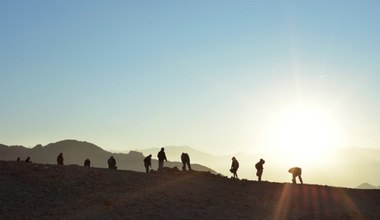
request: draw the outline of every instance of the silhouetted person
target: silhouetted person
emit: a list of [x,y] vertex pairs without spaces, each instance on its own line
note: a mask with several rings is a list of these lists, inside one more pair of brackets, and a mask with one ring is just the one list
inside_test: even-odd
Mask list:
[[239,167],[239,163],[235,157],[232,157],[232,162],[230,172],[233,173],[233,177],[236,178],[238,178],[237,171]]
[[116,161],[112,155],[108,160],[108,165],[110,169],[117,169],[116,162]]
[[18,157],[17,160],[17,162],[20,162],[20,157]]
[[259,183],[261,181],[262,173],[263,175],[263,171],[264,167],[263,169],[263,164],[265,164],[265,161],[262,159],[261,158],[259,162],[255,164],[255,167],[257,171],[256,175],[257,175]]
[[63,155],[61,152],[57,157],[57,164],[59,165],[63,165],[64,164],[64,160]]
[[84,162],[84,166],[86,167],[90,167],[91,163],[92,162],[88,159],[87,158]]
[[294,168],[290,168],[288,172],[291,173],[292,173],[292,180],[293,184],[296,184],[296,177],[298,176],[300,183],[303,184],[303,181],[301,176],[302,174],[302,169],[298,167],[292,167]]
[[30,162],[30,157],[27,157],[25,161],[26,163],[30,163],[31,161]]
[[164,151],[164,148],[162,147],[157,156],[158,158],[158,170],[162,170],[163,168],[164,160],[167,161],[166,155]]
[[182,168],[183,171],[186,171],[186,165],[190,171],[192,170],[191,167],[190,162],[190,158],[188,154],[186,153],[182,153],[181,156],[181,160],[183,165]]
[[149,171],[149,167],[151,167],[151,159],[152,155],[151,154],[149,155],[146,157],[145,157],[143,161],[144,161],[144,164],[146,171],[147,174]]

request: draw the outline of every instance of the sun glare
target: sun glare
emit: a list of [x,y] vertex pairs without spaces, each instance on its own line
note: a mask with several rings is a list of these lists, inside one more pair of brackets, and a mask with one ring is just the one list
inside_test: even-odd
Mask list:
[[277,114],[273,122],[274,143],[275,147],[283,152],[285,152],[292,157],[303,158],[304,161],[311,161],[319,158],[324,155],[329,148],[336,144],[337,132],[338,131],[331,115],[326,111],[315,106],[296,105],[285,109]]

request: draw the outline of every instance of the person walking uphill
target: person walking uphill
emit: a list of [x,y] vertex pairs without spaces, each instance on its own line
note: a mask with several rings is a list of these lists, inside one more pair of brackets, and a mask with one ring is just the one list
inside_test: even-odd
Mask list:
[[164,151],[164,148],[162,147],[157,156],[158,158],[158,169],[159,171],[163,169],[164,165],[163,167],[164,163],[164,160],[167,161],[166,155]]
[[256,175],[257,175],[259,183],[260,181],[261,183],[261,179],[263,172],[263,164],[266,162],[262,159],[261,158],[259,162],[255,164],[255,167],[257,171]]
[[183,171],[186,171],[186,166],[188,167],[189,171],[191,171],[190,158],[188,154],[186,153],[182,153],[181,156],[181,160],[183,165],[182,168]]
[[59,165],[63,165],[64,164],[64,160],[63,155],[61,152],[57,157],[57,164]]
[[151,159],[152,155],[150,154],[149,156],[145,157],[143,161],[144,161],[144,164],[146,171],[147,174],[149,171],[149,167],[151,167]]
[[303,184],[303,181],[301,176],[302,174],[302,169],[298,167],[292,167],[294,168],[290,168],[288,172],[291,173],[292,173],[292,180],[293,184],[296,184],[296,177],[298,176],[300,183]]
[[239,163],[235,157],[232,157],[232,162],[230,172],[233,173],[233,177],[238,179],[237,171],[239,167]]

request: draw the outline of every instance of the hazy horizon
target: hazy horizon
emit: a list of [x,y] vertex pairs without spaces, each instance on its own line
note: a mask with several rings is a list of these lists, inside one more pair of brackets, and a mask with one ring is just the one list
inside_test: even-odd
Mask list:
[[[287,171],[290,167],[297,166],[303,168],[303,176],[305,184],[314,184],[354,188],[363,183],[369,183],[375,186],[380,186],[380,178],[372,174],[377,172],[377,167],[380,166],[380,150],[368,148],[352,147],[331,150],[327,153],[323,155],[323,160],[316,159],[310,160],[308,157],[306,161],[299,154],[300,160],[290,157],[284,156],[281,152],[259,153],[255,154],[243,153],[239,153],[228,155],[220,155],[194,148],[190,146],[165,146],[168,161],[180,163],[180,153],[185,152],[190,154],[191,164],[199,164],[207,167],[228,177],[231,175],[229,171],[232,155],[238,159],[240,166],[238,172],[240,179],[256,180],[254,164],[261,158],[265,159],[264,171],[263,180],[273,182],[289,182],[291,176]],[[91,143],[109,152],[117,154],[122,153],[127,154],[131,151],[137,151],[142,153],[146,156],[151,153],[155,160],[160,147],[145,149],[131,149],[121,152],[115,152],[105,148],[95,143]],[[143,164],[136,164],[131,167],[125,167],[120,169],[134,170],[136,166],[141,168],[139,171],[143,170]],[[66,144],[81,142],[89,142],[81,140],[71,140]],[[82,160],[76,162],[81,166]],[[64,158],[73,161],[72,157]],[[90,154],[86,157],[94,159]],[[127,162],[122,159],[121,163]],[[364,169],[367,172],[360,172]],[[62,141],[58,141],[54,143],[59,143]],[[15,157],[20,155],[12,155]],[[13,158],[6,158],[13,160]]]

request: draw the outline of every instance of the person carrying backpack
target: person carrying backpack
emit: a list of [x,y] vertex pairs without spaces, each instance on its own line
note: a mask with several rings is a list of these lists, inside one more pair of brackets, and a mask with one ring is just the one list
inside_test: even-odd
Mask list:
[[183,171],[186,171],[186,165],[188,168],[190,172],[192,169],[190,163],[190,158],[188,154],[186,153],[182,153],[181,156],[181,160],[183,165],[182,168]]
[[157,156],[158,158],[158,170],[161,171],[163,169],[164,165],[164,160],[167,161],[166,155],[164,151],[164,148],[162,147]]
[[143,161],[144,161],[144,164],[146,171],[147,174],[149,171],[149,167],[151,167],[151,159],[152,155],[150,154],[149,156],[145,157]]
[[258,181],[261,182],[261,178],[263,173],[263,164],[266,162],[262,159],[259,159],[261,160],[257,163],[255,165],[256,171],[257,169],[256,176],[258,177]]
[[298,177],[301,184],[303,184],[303,181],[301,176],[302,174],[302,169],[298,167],[295,167],[291,168],[287,171],[290,173],[292,173],[292,180],[293,184],[297,184],[296,181],[296,177]]
[[237,178],[238,179],[237,171],[239,167],[239,163],[235,157],[232,157],[232,162],[230,172],[233,173],[233,178]]

